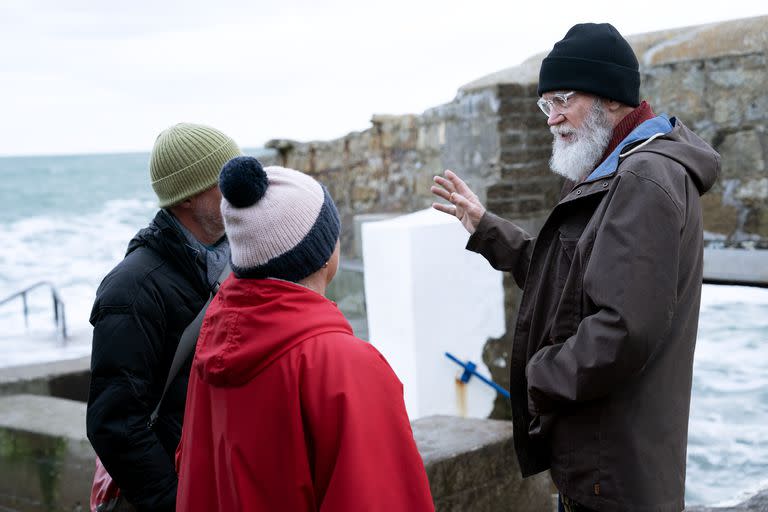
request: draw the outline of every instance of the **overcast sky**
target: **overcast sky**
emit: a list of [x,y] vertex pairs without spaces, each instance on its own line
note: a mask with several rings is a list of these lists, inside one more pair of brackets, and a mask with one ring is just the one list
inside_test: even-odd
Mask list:
[[78,153],[149,150],[158,132],[179,121],[206,123],[223,130],[245,147],[261,146],[270,138],[327,139],[368,128],[373,113],[416,113],[453,99],[459,86],[487,74],[517,64],[536,53],[550,49],[575,22],[611,22],[625,35],[690,25],[768,14],[765,0],[720,2],[651,0],[641,2],[580,0],[537,2],[475,0],[460,2],[432,0],[249,1],[79,0],[0,0],[0,155]]

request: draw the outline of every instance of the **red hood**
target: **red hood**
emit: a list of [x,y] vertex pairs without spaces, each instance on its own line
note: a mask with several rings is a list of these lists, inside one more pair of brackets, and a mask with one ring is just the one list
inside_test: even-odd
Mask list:
[[239,386],[249,381],[285,353],[308,339],[324,333],[337,332],[352,334],[350,325],[334,303],[310,289],[290,282],[273,279],[240,279],[232,275],[222,285],[216,297],[208,309],[197,345],[193,367],[202,380],[219,387]]

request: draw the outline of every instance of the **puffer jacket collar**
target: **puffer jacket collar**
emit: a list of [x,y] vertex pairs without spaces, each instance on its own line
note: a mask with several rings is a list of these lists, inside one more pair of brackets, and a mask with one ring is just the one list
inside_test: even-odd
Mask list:
[[140,230],[128,244],[126,256],[141,247],[146,247],[160,255],[162,259],[170,264],[186,277],[187,281],[197,289],[201,295],[206,295],[209,291],[200,262],[196,259],[201,256],[198,251],[188,245],[184,236],[179,230],[170,213],[161,208],[147,227]]

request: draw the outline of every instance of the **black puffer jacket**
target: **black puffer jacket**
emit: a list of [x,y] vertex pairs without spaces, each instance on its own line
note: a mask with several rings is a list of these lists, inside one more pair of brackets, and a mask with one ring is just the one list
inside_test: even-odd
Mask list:
[[140,510],[157,511],[174,510],[177,482],[174,466],[174,453],[180,438],[191,357],[182,368],[169,389],[157,422],[150,431],[147,425],[149,417],[160,398],[181,333],[206,302],[210,292],[194,252],[188,245],[168,212],[161,210],[147,228],[140,231],[129,244],[126,256],[103,280],[97,292],[90,320],[94,327],[90,387],[87,414],[87,434],[97,454],[127,500]]

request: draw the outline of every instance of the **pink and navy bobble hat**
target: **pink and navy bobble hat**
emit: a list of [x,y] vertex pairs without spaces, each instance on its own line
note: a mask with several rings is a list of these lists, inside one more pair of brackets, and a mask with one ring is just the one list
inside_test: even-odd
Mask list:
[[221,209],[231,250],[232,273],[241,278],[275,278],[297,282],[319,270],[330,259],[340,234],[340,221],[338,211],[326,188],[310,176],[298,171],[276,166],[263,167],[257,159],[245,155],[229,160],[222,168],[218,183],[222,194]]

